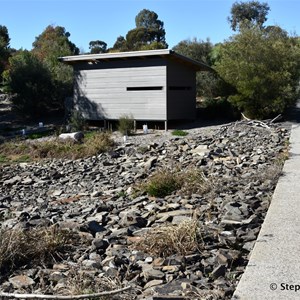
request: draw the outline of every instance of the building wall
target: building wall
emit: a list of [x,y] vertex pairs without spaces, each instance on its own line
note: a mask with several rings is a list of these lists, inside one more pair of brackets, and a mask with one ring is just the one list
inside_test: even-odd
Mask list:
[[167,82],[168,86],[167,95],[167,116],[168,120],[185,119],[196,119],[196,72],[188,66],[169,60],[167,67]]
[[130,59],[118,61],[102,61],[95,63],[82,62],[74,65],[75,82],[74,89],[74,103],[76,108],[80,109],[86,119],[96,120],[99,119],[118,119],[121,115],[130,114],[137,120],[166,120],[166,61],[159,58],[154,58],[150,59]]

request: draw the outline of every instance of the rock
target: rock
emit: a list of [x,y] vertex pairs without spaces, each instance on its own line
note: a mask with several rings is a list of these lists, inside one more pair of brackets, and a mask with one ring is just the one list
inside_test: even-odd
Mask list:
[[196,148],[191,150],[191,153],[195,155],[198,155],[202,157],[209,152],[208,147],[207,145],[198,145]]
[[155,279],[160,279],[164,278],[165,274],[162,271],[158,270],[152,268],[151,265],[143,265],[143,274],[144,278],[148,281]]
[[146,289],[156,286],[161,285],[163,282],[163,280],[160,280],[157,279],[149,281],[145,284],[144,289]]
[[[55,159],[23,164],[0,165],[0,209],[1,229],[33,230],[43,227],[65,231],[69,245],[66,252],[62,249],[51,270],[37,262],[37,266],[29,267],[34,261],[4,276],[11,278],[23,274],[32,280],[23,290],[32,293],[60,294],[68,288],[66,281],[80,275],[85,283],[91,282],[96,285],[107,276],[118,278],[123,286],[131,285],[141,293],[136,298],[143,299],[147,296],[160,299],[190,297],[191,293],[202,296],[204,291],[217,293],[216,299],[230,299],[237,283],[247,263],[249,254],[253,246],[268,208],[278,175],[274,165],[278,153],[285,150],[284,144],[288,137],[288,131],[283,131],[271,124],[268,130],[255,126],[255,121],[242,121],[211,128],[191,129],[187,137],[173,139],[169,132],[165,133],[131,136],[129,145],[122,143],[110,152],[76,160]],[[158,170],[174,167],[181,171],[195,169],[202,174],[209,186],[208,190],[197,190],[193,183],[187,192],[177,191],[165,197],[159,198],[137,193],[136,188]],[[184,246],[186,234],[172,232],[173,243],[167,242],[174,254],[163,258],[157,254],[166,241],[158,239],[150,246],[146,244],[149,233],[154,229],[177,225],[194,217],[199,221],[199,248],[188,249]],[[0,289],[10,292],[17,292],[19,288],[8,282],[2,282]],[[225,275],[229,269],[230,276]]]
[[91,232],[94,235],[99,232],[101,232],[106,231],[105,227],[101,225],[96,221],[91,221],[86,224],[87,226],[87,230]]
[[214,269],[211,274],[211,277],[214,279],[216,279],[220,277],[220,276],[224,276],[226,272],[226,268],[225,265],[220,265]]
[[103,239],[96,238],[92,241],[94,242],[92,242],[96,249],[104,250],[104,251],[108,248],[109,244],[109,242],[108,241]]
[[84,134],[81,132],[75,132],[71,133],[63,133],[59,135],[59,138],[63,140],[70,139],[75,140],[77,142],[81,142],[84,138]]
[[16,276],[9,278],[9,282],[17,289],[21,288],[25,288],[31,286],[35,284],[35,281],[31,278],[25,275],[20,275]]

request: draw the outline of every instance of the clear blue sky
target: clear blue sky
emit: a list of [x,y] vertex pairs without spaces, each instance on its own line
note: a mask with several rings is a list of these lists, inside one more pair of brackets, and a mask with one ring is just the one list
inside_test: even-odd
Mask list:
[[[204,40],[208,37],[213,43],[222,42],[233,34],[227,20],[234,0],[0,0],[0,25],[7,26],[11,40],[10,46],[17,49],[21,48],[30,50],[35,39],[49,25],[56,25],[63,26],[71,34],[70,39],[83,52],[89,50],[88,45],[91,40],[104,40],[111,48],[119,35],[125,36],[127,32],[135,27],[135,16],[144,8],[155,11],[158,15],[159,19],[164,22],[167,43],[170,49],[182,40],[195,37]],[[289,32],[300,34],[300,0],[264,0],[271,8],[268,17],[267,25],[278,25]]]

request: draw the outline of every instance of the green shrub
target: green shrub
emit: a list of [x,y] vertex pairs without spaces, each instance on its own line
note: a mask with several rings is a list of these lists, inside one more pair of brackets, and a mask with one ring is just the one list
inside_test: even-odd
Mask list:
[[134,129],[134,120],[132,116],[133,115],[124,115],[119,118],[119,120],[118,129],[122,135],[131,135]]
[[177,136],[184,136],[188,135],[188,132],[181,130],[174,130],[173,132],[172,130],[172,135]]
[[169,170],[161,170],[156,173],[151,177],[149,179],[144,189],[151,196],[160,197],[164,197],[179,189],[180,187],[180,183],[178,179],[178,175],[176,173]]
[[86,126],[86,122],[81,113],[82,112],[76,111],[78,110],[73,110],[70,117],[69,124],[71,131],[82,131],[84,130]]

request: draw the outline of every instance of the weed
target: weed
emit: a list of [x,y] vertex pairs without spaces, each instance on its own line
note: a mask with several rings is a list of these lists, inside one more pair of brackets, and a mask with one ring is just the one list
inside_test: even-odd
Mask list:
[[172,135],[177,136],[184,136],[188,135],[188,132],[181,130],[173,130],[172,133]]
[[140,250],[155,256],[163,257],[167,257],[175,254],[184,256],[192,253],[197,250],[201,249],[201,241],[199,223],[193,219],[183,221],[177,225],[169,225],[156,227],[151,229],[145,236],[145,237],[138,241],[135,246],[137,250]]
[[134,129],[134,120],[132,116],[133,115],[124,115],[119,118],[119,120],[118,129],[122,135],[131,135]]

